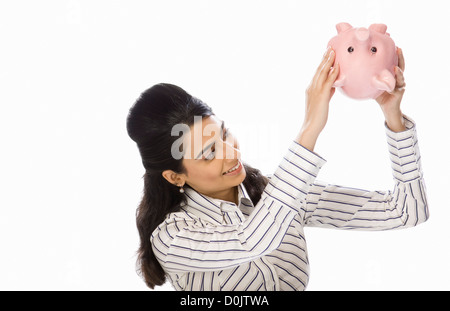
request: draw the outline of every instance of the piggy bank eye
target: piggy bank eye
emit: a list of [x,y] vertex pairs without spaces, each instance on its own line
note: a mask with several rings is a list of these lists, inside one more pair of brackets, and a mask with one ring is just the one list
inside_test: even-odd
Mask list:
[[352,53],[354,50],[355,49],[351,46],[346,50],[350,53]]
[[377,52],[377,48],[376,47],[372,47],[371,50],[372,53],[376,53]]

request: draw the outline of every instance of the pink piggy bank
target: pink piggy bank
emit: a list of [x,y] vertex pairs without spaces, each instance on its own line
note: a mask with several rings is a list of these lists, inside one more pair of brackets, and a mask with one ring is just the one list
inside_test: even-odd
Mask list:
[[348,96],[355,99],[375,99],[385,91],[392,92],[396,83],[394,69],[398,64],[397,47],[388,32],[386,34],[387,26],[383,24],[372,24],[368,29],[364,28],[353,28],[349,23],[338,23],[336,27],[338,34],[329,41],[328,45],[332,47],[336,54],[336,60],[339,64],[340,68],[340,72],[333,86],[338,87]]

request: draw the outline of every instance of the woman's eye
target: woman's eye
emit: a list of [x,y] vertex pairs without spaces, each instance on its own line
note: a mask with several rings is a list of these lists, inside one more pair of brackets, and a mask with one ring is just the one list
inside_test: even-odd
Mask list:
[[[215,146],[214,144],[211,148],[211,152],[206,156],[205,156],[204,160],[205,160],[209,161],[214,159],[215,157]],[[223,134],[223,140],[225,141],[229,134],[228,129],[224,129]]]

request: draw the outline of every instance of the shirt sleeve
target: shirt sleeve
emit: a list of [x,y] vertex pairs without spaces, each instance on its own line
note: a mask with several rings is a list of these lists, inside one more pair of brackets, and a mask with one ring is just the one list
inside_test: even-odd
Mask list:
[[270,180],[254,210],[246,220],[239,224],[227,225],[216,225],[206,224],[199,219],[173,216],[169,218],[154,231],[151,238],[154,254],[166,272],[175,273],[190,271],[208,271],[221,270],[239,265],[265,255],[278,248],[293,218],[299,213],[301,205],[314,182],[321,167],[325,162],[321,157],[293,141]]
[[302,206],[303,220],[306,226],[367,230],[382,230],[411,227],[426,221],[429,215],[425,184],[423,175],[415,123],[408,117],[404,116],[405,123],[407,130],[397,133],[391,131],[386,125],[386,135],[394,182],[394,190],[382,191],[371,191],[328,184],[318,181],[311,188]]

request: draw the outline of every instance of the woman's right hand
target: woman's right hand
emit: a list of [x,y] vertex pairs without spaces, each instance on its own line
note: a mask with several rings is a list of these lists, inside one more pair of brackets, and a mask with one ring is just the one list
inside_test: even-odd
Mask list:
[[313,151],[316,142],[319,135],[325,126],[328,118],[329,103],[335,91],[333,85],[339,74],[339,63],[334,64],[335,57],[335,53],[330,46],[325,53],[323,59],[306,91],[305,118],[300,132],[297,137],[296,141],[309,150]]

